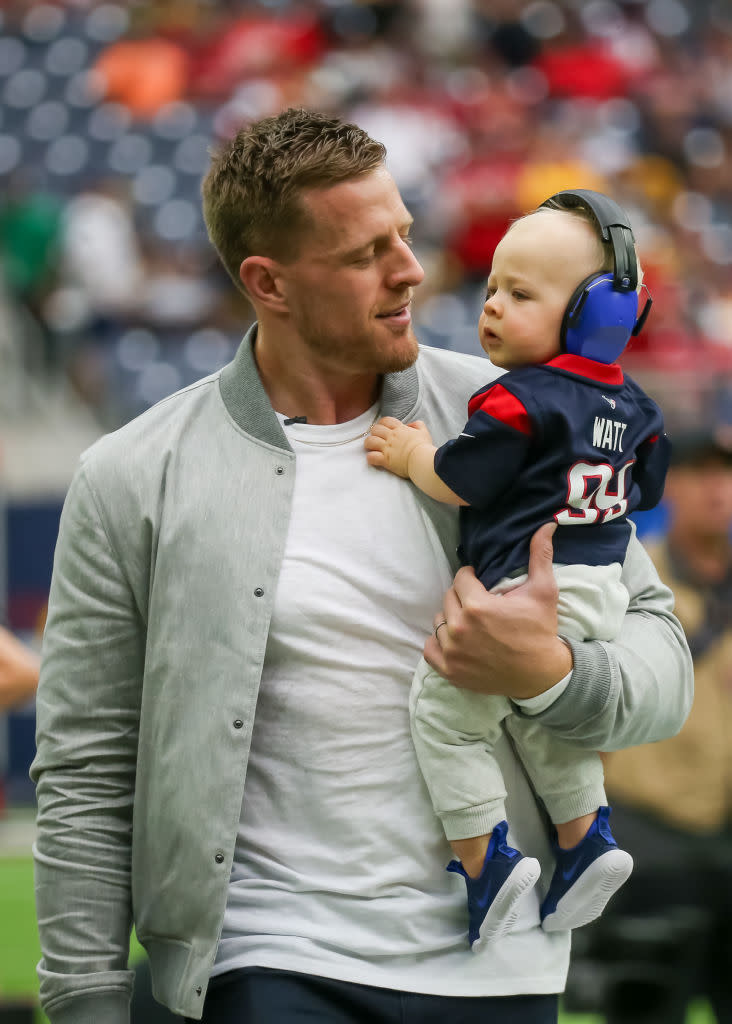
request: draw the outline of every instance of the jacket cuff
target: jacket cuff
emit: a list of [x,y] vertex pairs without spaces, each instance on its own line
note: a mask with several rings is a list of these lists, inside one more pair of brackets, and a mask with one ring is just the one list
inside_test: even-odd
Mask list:
[[53,1003],[43,1008],[51,1024],[103,1024],[130,1024],[130,996],[128,992],[114,991],[109,992],[82,994]]
[[567,736],[576,729],[581,731],[588,721],[603,711],[607,704],[611,693],[611,674],[609,657],[603,645],[596,641],[579,641],[562,637],[572,651],[574,666],[570,679],[563,693],[546,709],[533,717],[536,721],[556,730]]

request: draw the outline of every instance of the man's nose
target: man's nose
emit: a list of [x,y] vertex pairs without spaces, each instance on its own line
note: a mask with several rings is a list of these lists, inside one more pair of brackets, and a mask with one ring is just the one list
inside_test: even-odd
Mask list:
[[417,259],[411,246],[405,240],[400,240],[398,252],[398,257],[395,261],[393,276],[395,285],[407,284],[413,287],[419,285],[424,279],[425,271]]

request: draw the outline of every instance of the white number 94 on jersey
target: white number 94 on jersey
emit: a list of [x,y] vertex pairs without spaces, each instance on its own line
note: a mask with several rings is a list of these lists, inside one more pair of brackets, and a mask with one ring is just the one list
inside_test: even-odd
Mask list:
[[559,525],[574,525],[604,523],[625,515],[628,507],[626,478],[628,471],[636,460],[632,459],[625,463],[616,474],[611,464],[580,462],[573,465],[567,475],[568,488],[567,493],[567,506],[555,514],[554,518]]

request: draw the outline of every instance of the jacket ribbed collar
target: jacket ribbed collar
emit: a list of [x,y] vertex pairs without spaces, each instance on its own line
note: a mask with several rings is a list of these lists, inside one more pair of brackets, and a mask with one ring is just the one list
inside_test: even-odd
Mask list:
[[[234,358],[221,372],[219,385],[223,401],[230,415],[243,430],[276,447],[291,450],[290,446],[263,387],[254,356],[254,346],[257,330],[256,322],[247,332]],[[419,393],[419,381],[416,364],[403,371],[385,375],[383,380],[381,404],[381,415],[389,415],[401,419],[407,418],[416,405]]]

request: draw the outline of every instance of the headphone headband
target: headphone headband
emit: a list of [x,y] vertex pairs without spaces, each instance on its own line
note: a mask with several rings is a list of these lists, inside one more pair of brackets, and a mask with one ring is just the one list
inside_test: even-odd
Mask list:
[[612,244],[614,259],[614,286],[622,291],[635,291],[638,283],[638,271],[633,232],[627,215],[621,206],[608,196],[592,190],[584,189],[559,191],[543,202],[540,206],[547,206],[555,199],[569,200],[567,206],[585,205],[592,211],[601,230],[602,238]]
[[[603,240],[612,244],[614,271],[594,273],[580,283],[568,303],[560,330],[562,351],[607,363],[614,362],[624,349],[629,339],[640,331],[651,305],[650,296],[638,317],[638,266],[632,229],[625,211],[610,197],[592,190],[560,190],[540,205],[567,211],[582,205],[590,210],[600,228]],[[552,200],[562,200],[561,204],[552,207]]]

